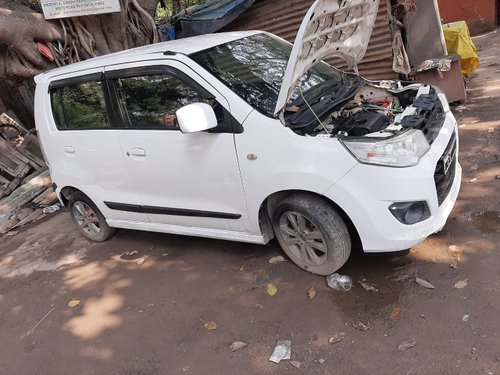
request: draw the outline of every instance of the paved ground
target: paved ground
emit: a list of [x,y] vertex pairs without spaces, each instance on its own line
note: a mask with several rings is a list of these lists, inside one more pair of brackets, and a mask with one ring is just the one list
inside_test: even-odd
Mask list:
[[[104,244],[88,243],[77,234],[67,213],[61,213],[0,242],[0,374],[264,374],[500,374],[500,319],[499,196],[500,120],[500,66],[497,60],[500,44],[498,32],[476,39],[483,63],[469,84],[470,104],[460,107],[461,159],[464,170],[464,182],[459,201],[445,229],[414,249],[406,257],[355,255],[341,271],[357,281],[364,277],[379,288],[379,293],[366,291],[357,283],[349,293],[337,292],[328,288],[324,278],[303,272],[289,262],[272,265],[267,260],[281,252],[275,242],[266,247],[227,242],[158,234],[124,231]],[[292,360],[302,363],[299,370],[287,362],[272,364],[268,360],[276,341],[286,339],[292,340]],[[231,353],[227,347],[234,341],[245,341],[249,346]],[[414,283],[415,275],[430,282],[436,289],[425,289]],[[273,298],[266,293],[266,286],[271,280],[279,289]],[[398,351],[399,343],[414,341],[417,345],[405,351]],[[339,342],[331,345],[327,338],[342,333],[346,336]],[[316,287],[317,295],[312,301],[306,296],[309,287]],[[205,330],[204,322],[217,322],[217,330]],[[353,327],[359,321],[370,327],[365,331]],[[467,285],[461,289],[454,288],[455,283],[467,279]],[[450,253],[449,245],[458,245],[459,253]],[[74,297],[81,303],[74,307],[67,306]],[[135,250],[139,253],[129,256],[122,254]]]

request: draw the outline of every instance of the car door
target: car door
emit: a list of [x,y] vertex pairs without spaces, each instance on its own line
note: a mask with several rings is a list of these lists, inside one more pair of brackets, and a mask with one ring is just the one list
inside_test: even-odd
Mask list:
[[139,221],[148,221],[148,216],[140,212],[129,212],[110,210],[106,203],[117,200],[132,205],[141,205],[140,196],[131,181],[125,159],[121,150],[117,132],[110,117],[109,97],[103,77],[103,68],[80,72],[78,76],[60,77],[49,84],[51,113],[48,128],[51,146],[44,151],[50,154],[49,160],[55,161],[51,167],[54,179],[61,185],[75,187],[90,197],[108,219]]
[[[108,83],[113,86],[115,102],[122,126],[118,134],[123,153],[126,157],[128,167],[143,204],[143,211],[147,213],[152,223],[240,232],[248,231],[248,216],[234,142],[234,129],[239,129],[229,112],[229,105],[223,97],[199,77],[196,81],[189,77],[197,75],[182,63],[170,60],[154,65],[147,63],[105,68]],[[187,104],[201,101],[208,102],[215,110],[220,125],[212,130],[198,133],[182,134],[175,120],[175,111]]]

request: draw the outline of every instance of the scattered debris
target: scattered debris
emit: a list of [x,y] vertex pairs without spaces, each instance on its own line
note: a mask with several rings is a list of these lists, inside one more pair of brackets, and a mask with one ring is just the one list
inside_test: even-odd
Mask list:
[[473,183],[477,181],[477,178],[473,178],[468,181],[471,183]]
[[162,256],[165,257],[169,255],[169,253],[162,253]]
[[479,165],[475,164],[477,165],[472,165],[469,169],[469,171],[475,171],[479,169]]
[[375,284],[371,283],[368,283],[365,278],[363,278],[357,281],[357,283],[361,285],[366,291],[375,292],[373,293],[378,293],[379,291]]
[[302,367],[301,366],[301,363],[297,361],[290,361],[290,364],[295,367],[298,368]]
[[289,340],[284,340],[282,341],[278,341],[269,360],[270,361],[275,363],[279,363],[282,360],[289,360],[291,357],[291,341]]
[[130,256],[137,255],[140,253],[136,250],[132,250],[134,251],[126,251],[125,254],[126,255]]
[[51,205],[47,207],[43,208],[42,212],[44,213],[42,214],[52,214],[60,210],[61,206],[58,202],[57,204]]
[[277,256],[270,258],[268,262],[271,264],[275,264],[279,263],[284,262],[286,261],[284,257],[282,256]]
[[29,335],[33,334],[34,330],[52,313],[55,309],[56,308],[53,308],[47,312],[35,325],[34,327],[33,327],[29,330],[26,333],[23,337],[29,336]]
[[229,348],[232,352],[237,351],[241,349],[246,346],[248,344],[240,341],[236,341],[232,343]]
[[435,288],[432,284],[425,280],[418,277],[416,277],[415,282],[419,285],[425,288],[430,289],[435,289]]
[[327,276],[327,283],[330,288],[341,291],[349,291],[352,287],[352,280],[349,276],[343,275],[341,275],[337,273],[330,274],[332,275]]
[[143,257],[141,258],[139,258],[136,263],[139,265],[141,265],[145,262],[145,258]]
[[372,328],[369,324],[364,324],[364,323],[360,321],[358,322],[351,323],[352,326],[357,329],[362,331],[366,331]]
[[398,307],[394,307],[389,316],[390,321],[391,320],[395,320],[399,317],[401,313],[401,309]]
[[404,351],[408,349],[413,348],[416,344],[417,343],[416,340],[407,340],[409,341],[404,341],[399,344],[398,347],[398,351]]
[[245,265],[242,265],[239,270],[239,271],[243,271],[245,267]]
[[456,258],[459,258],[463,252],[463,250],[457,246],[455,245],[450,245],[448,248],[448,253],[452,256]]
[[347,333],[342,332],[340,333],[335,335],[329,338],[328,341],[330,344],[334,344],[339,342],[343,340],[345,338],[346,334]]
[[80,304],[80,300],[79,300],[75,298],[73,298],[73,299],[69,301],[68,306],[72,308],[75,307]]
[[457,269],[458,267],[458,261],[456,260],[452,260],[454,261],[450,262],[449,266],[451,267],[449,268]]
[[212,321],[204,323],[204,328],[208,330],[216,330],[218,326],[217,325],[214,321]]
[[495,129],[493,127],[489,127],[488,129],[488,133],[494,133]]
[[313,299],[316,295],[317,293],[315,288],[313,287],[312,287],[307,290],[307,294],[309,298],[309,299]]
[[465,314],[462,319],[463,322],[467,322],[470,316],[469,314]]
[[321,364],[324,364],[325,360],[321,358],[322,359],[320,359],[317,361]]
[[464,279],[466,280],[462,280],[455,283],[454,288],[458,289],[462,289],[466,287],[468,284],[468,279]]
[[271,296],[274,296],[277,292],[278,290],[276,286],[272,283],[268,283],[266,289],[267,294]]

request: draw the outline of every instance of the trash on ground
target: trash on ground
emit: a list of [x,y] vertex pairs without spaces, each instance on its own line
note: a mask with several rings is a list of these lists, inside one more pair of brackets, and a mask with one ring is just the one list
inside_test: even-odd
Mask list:
[[232,352],[237,351],[241,349],[246,346],[248,344],[240,341],[236,341],[232,343],[229,348]]
[[136,263],[139,265],[141,265],[145,262],[145,258],[139,258]]
[[214,321],[212,321],[204,323],[204,328],[208,330],[216,330],[218,326],[217,325]]
[[307,292],[309,299],[313,299],[316,295],[317,293],[315,288],[314,287],[310,287],[312,288],[309,288]]
[[56,308],[53,308],[47,312],[30,330],[26,332],[26,333],[23,337],[33,334],[34,330],[52,313],[55,309]]
[[271,356],[268,360],[275,363],[279,363],[282,360],[289,360],[291,357],[291,341],[289,340],[285,340],[281,341],[278,341],[276,347],[275,347]]
[[343,340],[345,338],[346,334],[347,333],[342,332],[340,333],[335,335],[329,338],[328,341],[330,344],[334,344],[339,342]]
[[282,256],[276,256],[271,258],[270,258],[268,262],[271,264],[275,264],[280,263],[285,261],[285,258]]
[[60,204],[56,204],[43,208],[42,212],[44,213],[42,214],[51,214],[56,212],[60,210],[61,207]]
[[430,289],[435,289],[435,288],[432,284],[425,280],[420,278],[416,277],[415,282],[419,285],[425,288]]
[[463,251],[462,249],[455,245],[450,245],[448,248],[448,253],[452,256],[458,258],[459,258]]
[[470,316],[469,314],[465,314],[462,319],[464,321],[462,322],[467,322]]
[[494,133],[494,131],[495,131],[493,127],[489,127],[491,128],[488,128],[488,133]]
[[399,317],[401,313],[401,309],[399,307],[395,307],[391,312],[389,316],[390,320],[395,320]]
[[361,279],[356,282],[361,285],[366,291],[377,293],[379,292],[379,290],[376,286],[376,285],[372,283],[368,283],[366,279],[364,278]]
[[351,323],[353,327],[357,329],[362,331],[366,331],[372,328],[369,324],[364,324],[364,323],[360,321],[358,322]]
[[477,178],[473,178],[468,181],[471,183],[473,183],[477,181]]
[[330,274],[332,275],[327,276],[327,283],[330,288],[341,291],[349,291],[352,287],[352,280],[349,276],[343,275],[341,275],[337,273]]
[[301,366],[301,363],[297,361],[290,361],[290,364],[295,367],[298,368],[302,367]]
[[162,253],[162,256],[165,257],[169,255],[169,253]]
[[416,340],[407,340],[409,341],[404,341],[399,344],[398,347],[398,351],[404,351],[408,349],[413,348],[416,344],[417,343]]
[[130,256],[137,255],[140,253],[136,250],[132,250],[134,251],[126,251],[125,254],[126,255]]
[[458,267],[458,261],[456,260],[452,260],[454,261],[450,262],[449,267],[455,269],[459,268]]
[[320,359],[317,361],[321,364],[324,364],[325,360],[324,359]]
[[278,290],[276,286],[272,283],[268,283],[266,289],[267,294],[271,296],[274,296],[277,292]]
[[80,300],[79,300],[75,298],[74,298],[69,301],[68,306],[73,308],[74,307],[80,304]]
[[455,283],[454,288],[458,289],[462,289],[466,287],[468,284],[468,279],[464,279],[466,280],[457,281],[459,282]]

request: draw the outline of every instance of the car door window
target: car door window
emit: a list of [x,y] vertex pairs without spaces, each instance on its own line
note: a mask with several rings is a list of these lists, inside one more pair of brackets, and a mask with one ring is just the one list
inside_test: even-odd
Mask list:
[[203,101],[196,90],[179,79],[170,75],[164,74],[155,74],[121,78],[117,78],[115,81],[116,92],[123,117],[127,123],[126,126],[133,128],[153,128],[178,129],[177,123],[175,117],[175,112],[180,108],[190,103]]
[[53,114],[56,124],[59,129],[91,129],[110,128],[110,122],[108,116],[102,84],[100,81],[90,81],[86,82],[75,83],[61,86],[51,90],[51,101]]

